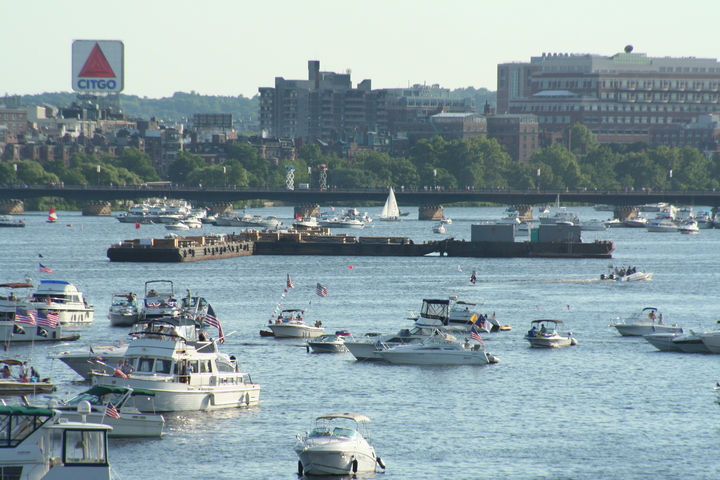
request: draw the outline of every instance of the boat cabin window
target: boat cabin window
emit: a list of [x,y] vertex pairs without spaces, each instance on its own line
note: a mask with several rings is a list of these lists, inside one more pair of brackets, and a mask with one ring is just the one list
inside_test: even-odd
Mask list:
[[333,430],[332,435],[338,437],[346,437],[350,438],[355,437],[359,437],[359,434],[355,431],[351,429],[338,427],[335,427]]
[[199,361],[200,365],[200,373],[210,373],[212,372],[210,360],[201,360]]
[[138,362],[138,366],[137,367],[136,372],[151,372],[153,371],[152,366],[153,368],[154,359],[152,358],[140,358]]
[[217,368],[219,372],[234,372],[235,370],[232,364],[219,361],[216,364]]
[[314,437],[331,436],[332,434],[330,430],[326,428],[314,428],[309,435],[309,437]]
[[63,452],[64,456],[63,460],[66,465],[80,465],[84,464],[97,465],[107,465],[106,431],[102,430],[66,430],[65,435]]
[[50,419],[51,415],[20,415],[4,415],[0,416],[0,448],[14,447],[18,445]]
[[155,372],[158,373],[169,374],[171,370],[172,362],[172,360],[168,359],[157,359],[156,361],[155,368]]

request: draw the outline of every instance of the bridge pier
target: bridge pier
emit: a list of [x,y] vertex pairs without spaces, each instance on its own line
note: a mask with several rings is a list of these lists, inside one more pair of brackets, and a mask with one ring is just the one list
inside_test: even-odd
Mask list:
[[84,203],[82,211],[82,216],[109,216],[112,214],[112,210],[111,203],[106,201],[90,201]]
[[614,217],[622,221],[627,219],[636,218],[638,215],[638,209],[633,206],[616,206],[613,212]]
[[233,207],[232,203],[228,202],[219,202],[217,203],[213,203],[207,206],[208,210],[211,215],[217,214],[228,213],[233,211]]
[[533,219],[533,205],[521,204],[519,205],[513,205],[511,208],[517,211],[520,218],[526,221],[529,221]]
[[6,200],[0,200],[0,214],[7,215],[17,215],[24,214],[24,203],[22,200],[14,199],[8,199]]
[[420,205],[418,215],[418,220],[442,220],[444,213],[444,207],[441,205]]
[[320,212],[320,206],[314,202],[310,204],[299,204],[294,207],[294,217],[297,218],[298,216],[305,217],[315,217],[319,216]]

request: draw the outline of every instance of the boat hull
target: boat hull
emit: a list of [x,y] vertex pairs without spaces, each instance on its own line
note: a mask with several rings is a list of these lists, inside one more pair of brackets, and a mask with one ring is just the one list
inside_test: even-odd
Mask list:
[[675,344],[673,341],[673,339],[677,338],[679,334],[675,333],[651,333],[643,335],[643,338],[649,343],[656,348],[661,351],[668,351],[681,352],[682,350],[679,345]]
[[33,395],[43,393],[52,393],[55,389],[55,385],[49,382],[22,382],[18,380],[4,380],[0,380],[0,397],[28,395]]
[[413,365],[482,365],[490,363],[496,363],[496,359],[481,350],[458,352],[443,353],[439,352],[424,352],[420,351],[406,352],[402,351],[403,347],[397,347],[394,349],[380,352],[381,357],[390,363],[396,364]]
[[641,336],[654,333],[682,333],[682,327],[675,325],[654,325],[650,324],[646,325],[618,324],[613,325],[622,336]]
[[128,314],[118,313],[114,313],[110,312],[108,316],[111,326],[131,326],[138,321],[138,313]]
[[548,337],[536,336],[532,337],[526,336],[526,338],[532,348],[557,348],[577,345],[577,341],[574,337],[552,336]]
[[336,445],[332,444],[313,446],[297,452],[305,475],[343,475],[364,472],[375,472],[377,463],[374,450],[370,447],[364,449],[356,448],[351,445]]
[[324,334],[324,328],[320,327],[315,327],[308,325],[278,324],[267,325],[272,331],[276,338],[314,338]]
[[94,372],[100,372],[112,375],[114,370],[114,366],[124,359],[127,347],[122,346],[120,347],[92,347],[92,352],[89,350],[82,352],[65,352],[49,355],[49,358],[58,359],[64,363],[73,370],[87,380],[91,379]]

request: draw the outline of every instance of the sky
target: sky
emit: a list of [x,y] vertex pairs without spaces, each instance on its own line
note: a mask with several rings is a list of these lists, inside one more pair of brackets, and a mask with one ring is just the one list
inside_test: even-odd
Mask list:
[[170,97],[176,92],[253,97],[260,87],[274,87],[274,78],[307,79],[307,61],[319,60],[321,71],[344,72],[351,69],[353,85],[370,78],[374,89],[404,87],[415,84],[436,84],[449,89],[472,87],[496,90],[496,64],[526,61],[545,52],[614,55],[631,43],[635,52],[654,57],[720,58],[720,44],[714,36],[720,19],[720,8],[708,1],[616,0],[593,1],[525,0],[383,0],[214,0],[207,2],[192,0],[36,1],[0,0],[4,18],[0,32],[3,55],[0,64],[0,96],[71,91],[71,57],[73,40],[121,40],[125,47],[125,94],[151,98]]

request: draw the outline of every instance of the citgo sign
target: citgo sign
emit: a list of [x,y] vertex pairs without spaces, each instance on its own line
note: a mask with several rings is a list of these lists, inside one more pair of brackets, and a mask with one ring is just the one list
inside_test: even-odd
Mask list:
[[72,89],[77,92],[106,92],[114,93],[121,92],[124,87],[124,44],[120,41],[86,40],[75,40],[72,46]]

